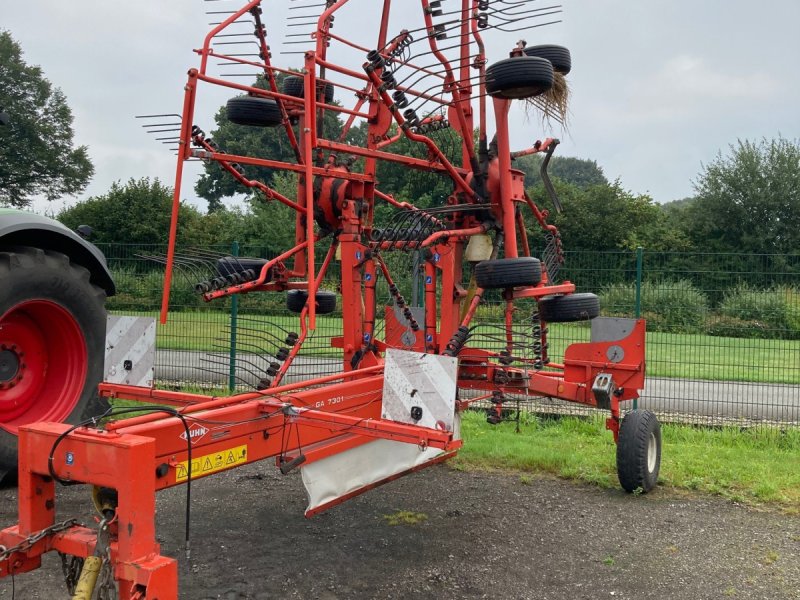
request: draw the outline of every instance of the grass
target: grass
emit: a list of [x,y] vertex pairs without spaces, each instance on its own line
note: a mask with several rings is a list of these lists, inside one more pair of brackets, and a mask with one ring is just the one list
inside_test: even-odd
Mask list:
[[[663,446],[659,484],[667,488],[705,492],[750,505],[769,504],[800,515],[800,471],[797,467],[800,454],[800,430],[789,430],[783,433],[730,428],[712,429],[662,424]],[[459,469],[512,469],[527,474],[545,474],[587,482],[608,488],[618,488],[615,463],[615,448],[611,433],[604,429],[604,422],[600,417],[585,419],[571,417],[544,420],[529,414],[519,434],[514,432],[514,424],[509,422],[494,426],[486,424],[483,413],[467,412],[461,425],[465,444],[452,464]]]
[[[654,332],[647,334],[647,376],[656,377],[794,384],[800,384],[800,341],[747,339],[716,337],[699,334],[685,334]],[[225,313],[205,311],[201,312],[178,312],[171,314],[167,325],[159,326],[158,347],[165,349],[206,351],[220,350],[220,343],[224,349],[229,337],[229,316]],[[284,337],[287,331],[300,331],[297,316],[287,314],[263,316],[243,315],[239,323],[239,344],[246,344],[248,340],[248,329],[273,328],[273,324],[283,329],[275,331],[277,336]],[[588,341],[589,331],[586,326],[571,324],[551,324],[548,338],[551,358],[559,361],[568,343]],[[342,327],[341,317],[326,315],[317,317],[318,336],[341,335]],[[339,351],[320,344],[306,344],[315,346],[305,351],[305,355],[337,357]],[[383,325],[379,322],[376,330],[381,331]]]

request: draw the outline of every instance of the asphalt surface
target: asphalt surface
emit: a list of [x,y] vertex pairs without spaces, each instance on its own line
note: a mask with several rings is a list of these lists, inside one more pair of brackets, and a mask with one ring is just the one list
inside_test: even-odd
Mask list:
[[[706,421],[717,419],[722,423],[755,422],[775,422],[800,425],[800,386],[699,380],[658,378],[646,378],[646,385],[639,406],[661,413],[670,413],[690,419],[700,417]],[[156,379],[167,382],[189,382],[198,381],[224,386],[228,384],[227,355],[212,355],[202,352],[166,350],[159,350],[156,359]],[[312,358],[299,357],[289,371],[286,382],[296,381],[312,374],[337,372],[338,361],[327,358]],[[240,354],[237,384],[254,387],[268,366],[263,358],[250,354]],[[554,408],[571,408],[575,405],[558,401],[549,401]]]

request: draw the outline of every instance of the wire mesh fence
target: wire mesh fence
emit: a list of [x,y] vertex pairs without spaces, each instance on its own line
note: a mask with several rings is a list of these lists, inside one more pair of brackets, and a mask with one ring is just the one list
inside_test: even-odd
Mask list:
[[[641,250],[625,252],[569,252],[559,278],[574,282],[579,290],[600,294],[603,315],[647,318],[647,385],[638,404],[670,419],[699,424],[784,427],[800,425],[800,256],[716,254],[658,253]],[[288,349],[287,336],[298,333],[299,318],[286,310],[286,293],[251,293],[206,303],[194,289],[191,272],[173,279],[168,324],[158,326],[156,375],[159,385],[184,389],[209,388],[243,389],[256,387],[282,348]],[[164,254],[164,247],[115,244],[102,246],[115,277],[119,293],[107,303],[112,313],[156,316],[161,302],[163,264],[144,258]],[[286,382],[342,371],[341,350],[332,346],[332,340],[343,333],[340,301],[333,313],[319,316],[317,325],[286,375]],[[496,350],[503,345],[503,303],[498,294],[489,294],[477,315],[480,327],[473,343]],[[412,305],[422,303],[414,253],[394,253],[384,257],[404,297]],[[587,323],[550,323],[547,337],[549,358],[558,363],[568,343],[588,341],[590,333]],[[523,356],[530,333],[529,317],[536,303],[521,304],[514,318],[514,334]],[[528,408],[566,414],[586,412],[582,406],[550,399],[520,398]],[[384,307],[393,304],[386,281],[379,276],[376,288],[377,307],[375,336],[381,338],[386,324]],[[235,246],[197,249],[209,258],[232,254],[270,259],[264,248]],[[338,262],[332,261],[321,288],[337,291],[340,279]],[[467,278],[472,266],[464,265]]]

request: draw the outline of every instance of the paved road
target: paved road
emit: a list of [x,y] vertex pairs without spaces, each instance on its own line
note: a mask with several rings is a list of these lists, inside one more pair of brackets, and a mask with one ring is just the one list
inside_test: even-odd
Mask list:
[[[648,378],[639,406],[661,412],[674,413],[690,418],[703,417],[702,421],[707,423],[709,418],[718,418],[722,422],[751,421],[776,421],[786,423],[800,424],[800,385],[765,384],[658,378]],[[159,350],[156,360],[156,375],[158,380],[174,382],[201,382],[228,385],[228,359],[227,355],[190,351]],[[286,383],[317,373],[333,373],[337,371],[337,361],[329,358],[307,358],[299,357],[290,371]],[[251,354],[238,354],[238,382],[246,386],[254,387],[268,366],[262,358]]]

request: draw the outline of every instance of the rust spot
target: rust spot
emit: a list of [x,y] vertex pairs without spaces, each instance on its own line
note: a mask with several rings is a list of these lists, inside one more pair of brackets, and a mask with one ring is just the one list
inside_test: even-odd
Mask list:
[[38,497],[39,496],[43,495],[43,491],[41,487],[36,487],[35,489],[35,493]]
[[45,508],[48,510],[53,510],[54,506],[54,502],[52,499],[48,499],[45,503]]
[[128,535],[131,536],[132,536],[133,530],[133,525],[132,523],[128,523],[127,527]]

